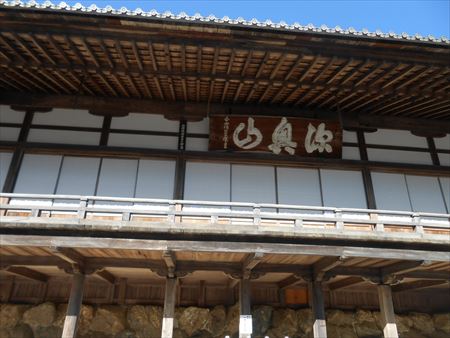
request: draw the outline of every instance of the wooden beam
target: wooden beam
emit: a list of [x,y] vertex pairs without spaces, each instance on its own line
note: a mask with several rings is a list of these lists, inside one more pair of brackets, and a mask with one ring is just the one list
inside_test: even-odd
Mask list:
[[80,266],[83,266],[85,262],[85,257],[76,251],[75,249],[63,247],[57,247],[52,250],[54,255],[71,264],[76,264]]
[[10,273],[40,282],[45,283],[48,281],[48,276],[42,273],[32,269],[26,267],[20,266],[11,266],[4,269]]
[[425,261],[404,261],[406,262],[401,262],[397,263],[381,268],[381,275],[386,276],[386,275],[397,274],[403,274],[417,269],[424,265]]
[[[12,92],[1,92],[0,97],[0,103],[8,105],[19,105],[31,107],[43,107],[73,109],[84,109],[94,111],[117,113],[126,114],[130,111],[143,113],[162,114],[173,119],[185,118],[189,121],[202,119],[208,115],[220,115],[232,113],[237,115],[246,114],[250,111],[256,115],[307,116],[325,118],[336,118],[336,113],[322,110],[310,110],[302,108],[282,107],[267,105],[243,104],[225,104],[211,103],[208,107],[207,103],[178,102],[169,102],[147,99],[140,99],[109,97],[95,97],[87,96],[27,94]],[[379,128],[419,131],[433,131],[433,134],[438,135],[450,133],[450,121],[441,121],[412,118],[405,118],[389,116],[379,116],[363,114],[348,116],[343,114],[343,127],[347,129],[356,129]]]
[[382,322],[383,329],[383,333],[385,338],[398,338],[398,333],[395,318],[394,308],[393,304],[391,287],[388,285],[378,285],[377,288],[380,307],[380,311]]
[[314,281],[321,281],[324,277],[326,272],[340,265],[344,262],[344,258],[342,257],[325,257],[314,263],[312,268],[313,278]]
[[264,256],[264,254],[259,252],[255,252],[257,253],[253,253],[246,256],[242,264],[242,267],[244,271],[250,271],[255,268],[258,264],[260,264]]
[[169,278],[173,278],[175,277],[176,261],[174,253],[166,250],[166,251],[163,252],[163,259],[167,267],[168,275]]
[[251,307],[251,288],[250,279],[242,278],[239,285],[239,307],[240,311],[239,328],[239,338],[250,338],[253,332],[252,322]]
[[84,282],[85,278],[84,274],[76,273],[73,276],[71,291],[65,319],[63,329],[62,337],[67,338],[72,338],[76,337],[77,325],[79,320],[82,301],[84,288]]
[[296,285],[302,281],[302,279],[301,278],[296,276],[297,275],[292,275],[282,280],[277,283],[279,289],[285,289]]
[[96,271],[96,275],[105,281],[113,285],[115,284],[116,280],[115,276],[111,273],[108,271],[104,269]]
[[[385,259],[393,259],[416,260],[421,259],[439,262],[448,262],[448,251],[414,250],[407,250],[387,247],[379,248],[342,245],[305,244],[285,243],[272,243],[268,242],[258,243],[245,241],[241,242],[232,242],[196,240],[164,240],[119,238],[70,236],[48,236],[1,234],[0,239],[2,245],[23,246],[25,242],[27,246],[36,247],[34,246],[47,247],[51,246],[66,247],[89,248],[102,247],[112,249],[157,250],[167,250],[178,251],[191,250],[194,246],[198,252],[212,252],[245,253],[258,251],[262,253],[293,254],[304,253],[308,255],[330,255],[350,257],[365,257]],[[329,272],[340,274],[343,273],[348,275],[354,273],[353,269],[338,267]],[[403,275],[405,276],[416,275],[419,271],[414,271]],[[374,271],[379,274],[379,269],[364,269],[362,271]],[[420,271],[422,275],[426,271]],[[432,276],[436,272],[430,272]],[[442,276],[443,272],[438,273]]]
[[348,278],[344,278],[338,281],[333,282],[328,284],[328,288],[332,291],[336,290],[361,283],[365,281],[360,277],[346,277]]
[[322,286],[321,282],[314,281],[309,284],[310,288],[310,292],[312,305],[312,309],[314,318],[313,327],[313,338],[327,338],[325,311],[323,293]]
[[172,338],[173,336],[174,322],[175,312],[176,294],[178,279],[176,278],[166,278],[166,282],[164,304],[161,338]]
[[399,284],[392,286],[392,291],[395,292],[401,292],[405,291],[416,290],[438,286],[444,285],[449,283],[449,281],[447,280],[416,280],[416,281],[404,283]]

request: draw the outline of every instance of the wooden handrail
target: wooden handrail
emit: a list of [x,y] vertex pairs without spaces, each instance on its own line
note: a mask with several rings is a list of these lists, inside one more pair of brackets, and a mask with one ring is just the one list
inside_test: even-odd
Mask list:
[[[202,201],[156,199],[91,196],[67,195],[19,194],[9,193],[0,195],[0,201],[4,202],[0,207],[0,213],[5,217],[8,211],[24,211],[29,212],[31,217],[38,217],[44,212],[66,212],[75,214],[74,218],[84,219],[88,213],[95,214],[108,214],[121,215],[123,221],[131,221],[133,215],[149,215],[161,217],[166,217],[167,221],[173,223],[180,223],[184,217],[190,218],[194,217],[209,218],[211,223],[216,223],[221,219],[246,219],[258,228],[264,220],[289,221],[297,228],[301,228],[305,222],[335,223],[335,230],[345,231],[345,224],[368,224],[377,232],[384,232],[384,224],[395,226],[411,226],[417,234],[422,234],[425,228],[450,229],[450,215],[446,214],[398,211],[326,207],[255,203]],[[108,205],[104,203],[125,203],[128,205]],[[22,200],[24,204],[16,203]],[[389,220],[382,217],[392,217]],[[352,218],[348,214],[353,214]]]

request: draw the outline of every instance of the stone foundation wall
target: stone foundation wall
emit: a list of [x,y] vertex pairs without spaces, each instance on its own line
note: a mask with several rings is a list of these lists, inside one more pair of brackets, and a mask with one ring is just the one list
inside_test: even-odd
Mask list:
[[[116,305],[100,306],[83,305],[78,331],[78,338],[159,338],[161,330],[162,308],[155,306],[120,306]],[[55,304],[47,302],[36,306],[26,305],[0,304],[0,338],[60,338],[66,309],[66,304]],[[239,324],[239,307],[235,305],[228,308],[221,306],[210,308],[189,307],[176,309],[175,331],[174,338],[196,337],[200,338],[236,337]],[[268,306],[254,306],[253,311],[254,333],[253,337],[288,338],[312,338],[312,314],[310,309],[302,309],[298,310],[275,308]],[[327,329],[329,338],[373,338],[382,337],[379,312],[360,310],[355,312],[336,310],[327,310]],[[443,338],[450,337],[450,313],[432,315],[421,313],[412,313],[397,316],[398,329],[401,338]]]

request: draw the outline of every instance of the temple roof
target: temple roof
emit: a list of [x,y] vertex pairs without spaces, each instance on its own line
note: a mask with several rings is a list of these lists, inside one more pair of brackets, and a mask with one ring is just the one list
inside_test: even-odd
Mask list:
[[[334,28],[280,24],[196,15],[162,13],[91,6],[43,3],[0,0],[0,103],[9,104],[25,103],[69,107],[78,105],[91,110],[116,110],[163,113],[167,115],[183,110],[182,115],[205,116],[212,113],[235,112],[285,114],[300,116],[306,111],[340,113],[344,118],[354,117],[450,120],[450,45],[448,39],[345,30]],[[105,106],[99,105],[102,98]]]

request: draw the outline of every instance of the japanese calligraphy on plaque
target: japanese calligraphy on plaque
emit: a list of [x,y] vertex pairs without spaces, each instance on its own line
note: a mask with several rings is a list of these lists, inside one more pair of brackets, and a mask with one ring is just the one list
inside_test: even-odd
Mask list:
[[214,116],[210,118],[210,129],[209,150],[240,151],[255,151],[272,153],[278,155],[292,155],[341,158],[342,149],[342,129],[338,121],[333,121],[285,117],[227,116]]

